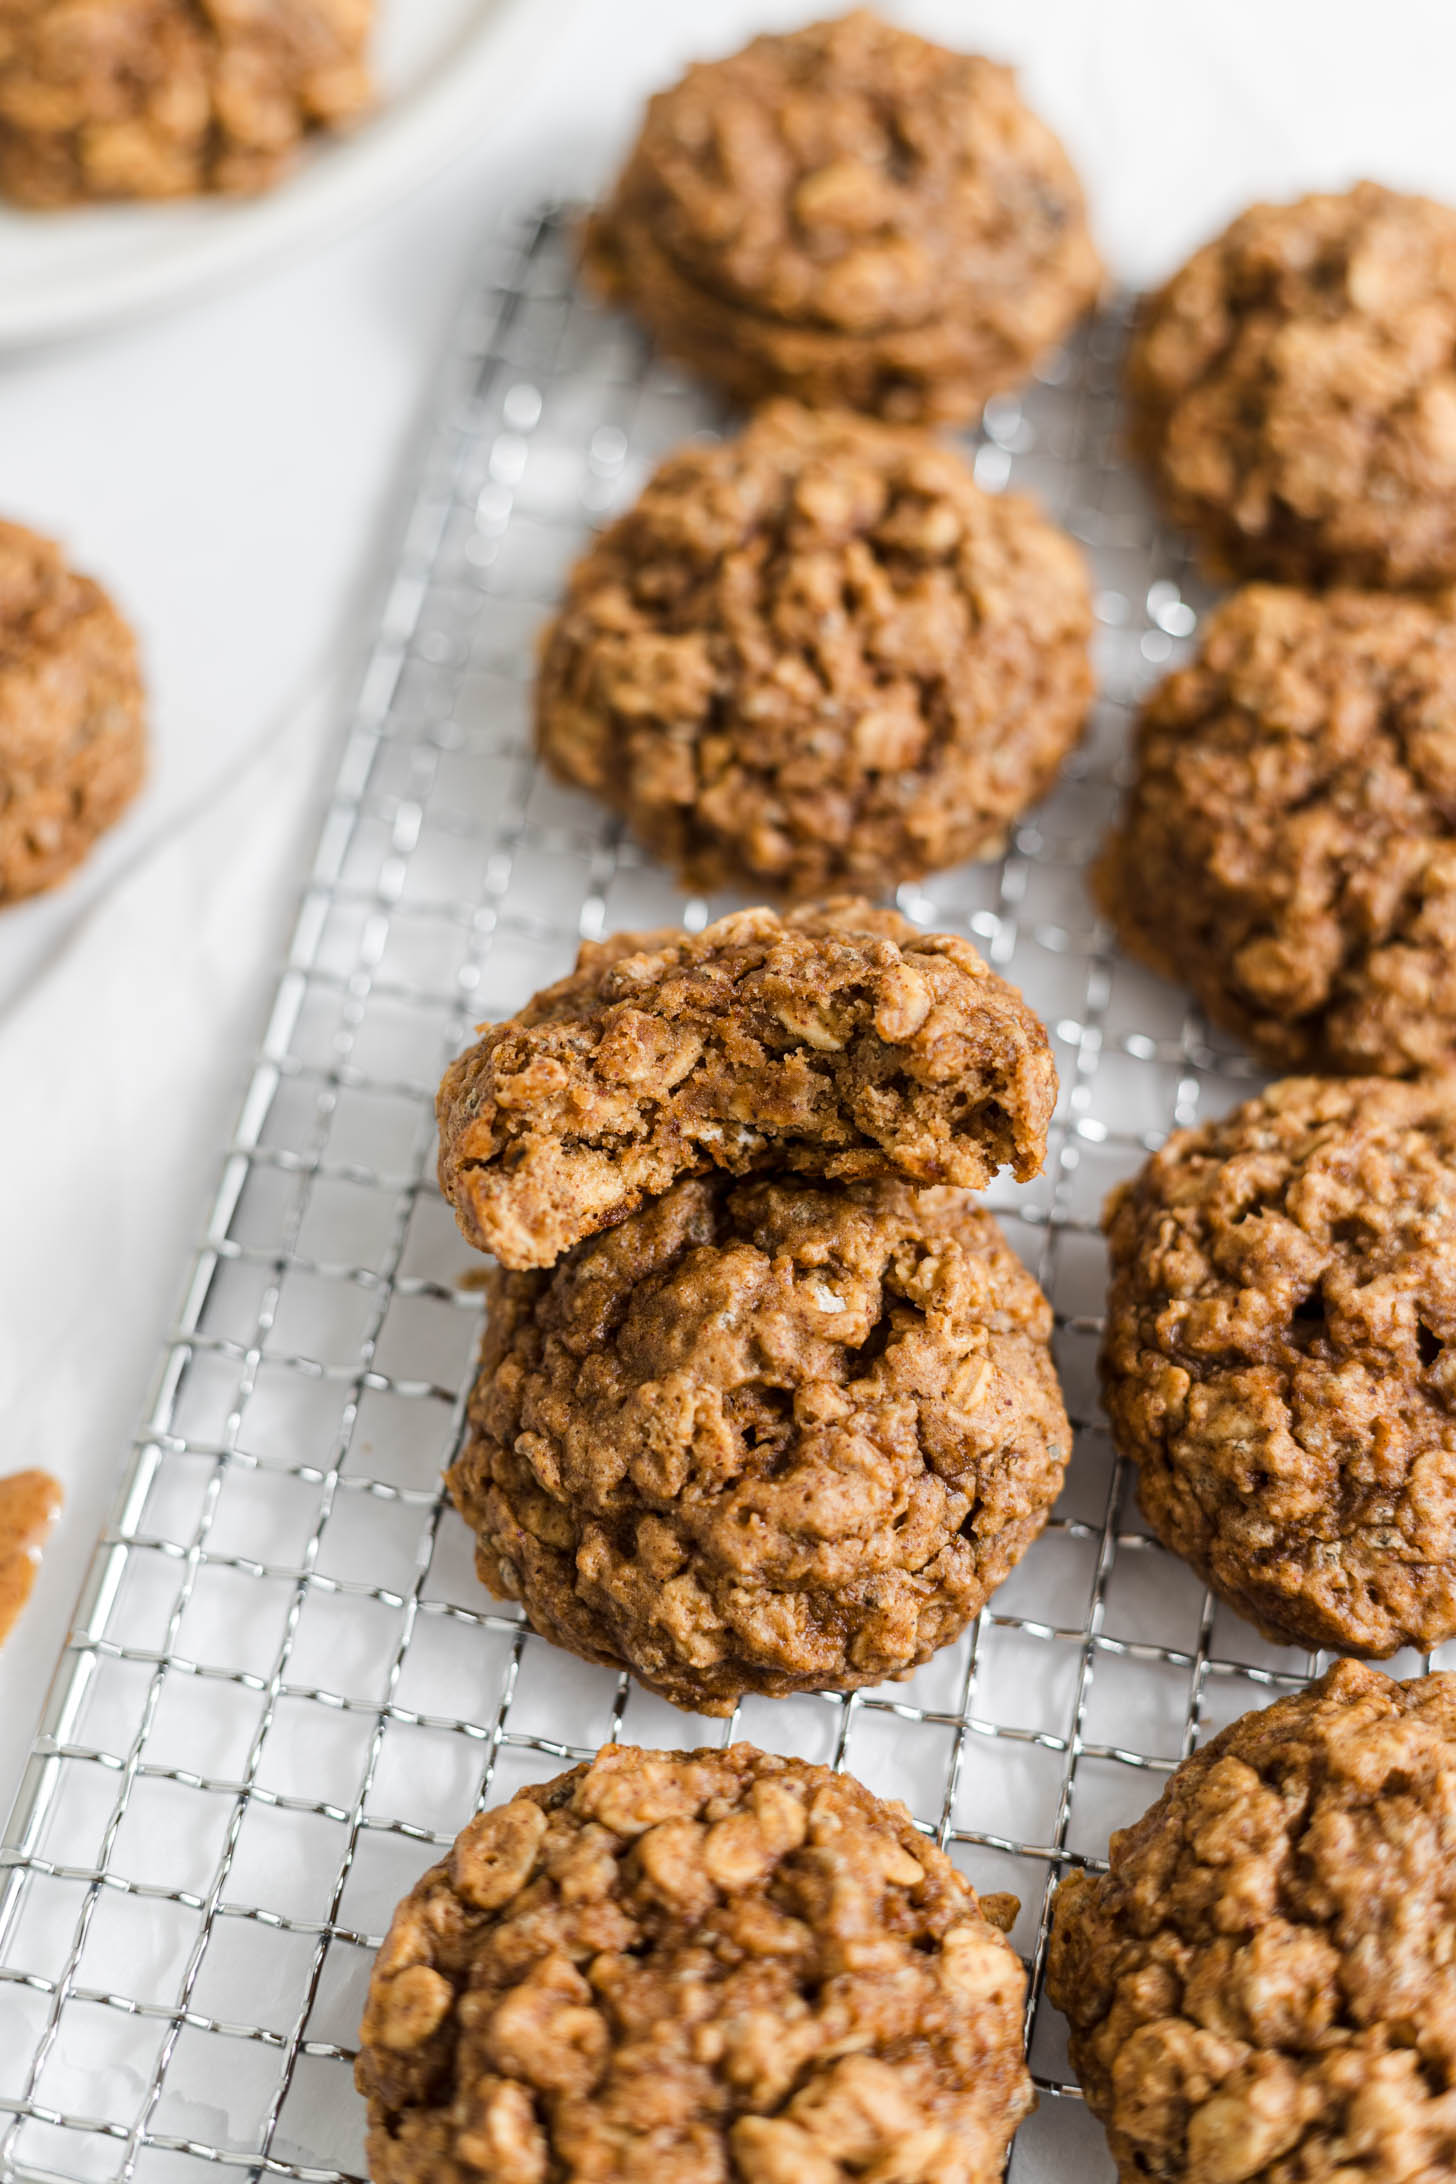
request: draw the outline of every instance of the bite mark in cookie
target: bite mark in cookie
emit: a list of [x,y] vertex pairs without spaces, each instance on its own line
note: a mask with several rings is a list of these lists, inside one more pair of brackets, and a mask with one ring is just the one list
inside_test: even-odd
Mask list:
[[672,930],[584,945],[575,971],[484,1037],[448,1069],[439,1092],[440,1180],[468,1240],[515,1268],[550,1265],[575,1243],[624,1217],[680,1178],[717,1169],[738,1175],[766,1170],[847,1181],[889,1177],[979,1189],[1004,1164],[1024,1179],[1040,1169],[1057,1082],[1046,1034],[1023,1000],[960,936],[924,934],[896,913],[845,900],[777,916],[766,908],[735,913],[692,935]]

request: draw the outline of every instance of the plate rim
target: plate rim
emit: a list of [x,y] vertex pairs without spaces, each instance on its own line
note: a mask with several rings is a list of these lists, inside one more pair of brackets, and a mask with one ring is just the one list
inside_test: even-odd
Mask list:
[[[0,287],[0,350],[24,350],[115,326],[186,303],[265,264],[282,264],[359,224],[428,181],[464,149],[470,124],[479,117],[490,80],[509,63],[522,71],[539,62],[581,0],[492,0],[477,24],[466,31],[455,61],[379,112],[358,135],[342,140],[274,190],[253,199],[220,201],[217,226],[191,232],[177,246],[135,265],[121,253],[112,267],[90,265],[40,291]],[[117,212],[134,219],[145,207],[125,206]],[[64,213],[31,216],[65,219]]]

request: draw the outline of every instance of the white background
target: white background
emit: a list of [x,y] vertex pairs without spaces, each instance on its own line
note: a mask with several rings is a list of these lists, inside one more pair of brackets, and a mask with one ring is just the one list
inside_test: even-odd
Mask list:
[[[543,52],[533,75],[503,83],[458,159],[431,187],[331,248],[154,322],[0,362],[0,508],[66,540],[80,565],[108,580],[141,632],[153,692],[156,770],[147,796],[74,886],[52,900],[0,913],[0,1471],[37,1463],[60,1475],[69,1500],[29,1611],[0,1659],[0,1810],[8,1801],[94,1534],[112,1494],[194,1246],[291,916],[337,717],[329,695],[357,648],[401,467],[476,237],[493,206],[546,185],[594,186],[607,172],[644,94],[692,54],[726,50],[756,27],[802,20],[806,8],[763,0],[584,0],[566,19],[553,0],[537,0]],[[947,0],[886,10],[940,37],[1017,61],[1029,94],[1065,136],[1087,182],[1097,231],[1115,274],[1138,284],[1158,275],[1248,199],[1371,174],[1456,199],[1456,12],[1445,1],[1227,0],[1215,11],[1164,0]]]

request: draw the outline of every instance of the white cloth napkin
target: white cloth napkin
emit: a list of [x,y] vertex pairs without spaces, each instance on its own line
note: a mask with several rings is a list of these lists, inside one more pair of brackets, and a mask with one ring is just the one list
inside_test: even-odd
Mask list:
[[0,1471],[38,1464],[63,1480],[68,1500],[29,1607],[0,1656],[0,1808],[7,1807],[98,1524],[113,1495],[230,1132],[315,829],[308,792],[341,706],[323,699],[365,640],[382,531],[482,213],[455,177],[328,255],[176,318],[0,367],[0,509],[63,538],[78,564],[106,581],[139,630],[151,697],[153,770],[145,793],[68,888],[0,913]]
[[25,996],[0,1020],[0,1207],[4,1208],[0,1269],[0,1416],[12,1422],[3,1439],[4,1469],[36,1462],[60,1476],[67,1503],[30,1606],[5,1650],[0,1726],[0,1781],[13,1781],[70,1612],[74,1587],[117,1484],[122,1453],[156,1367],[160,1318],[178,1298],[216,1174],[298,885],[328,712],[316,702],[289,718],[251,753],[238,774],[136,868],[99,893]]

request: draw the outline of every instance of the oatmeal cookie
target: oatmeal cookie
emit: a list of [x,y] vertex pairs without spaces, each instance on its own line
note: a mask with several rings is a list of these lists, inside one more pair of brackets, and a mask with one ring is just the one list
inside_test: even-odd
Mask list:
[[1057,1080],[1045,1032],[1022,999],[960,936],[923,934],[897,913],[842,899],[779,916],[764,908],[730,914],[698,932],[623,933],[582,947],[575,972],[535,997],[519,1016],[494,1026],[447,1070],[439,1092],[440,1183],[468,1240],[512,1268],[549,1266],[579,1240],[620,1220],[681,1177],[718,1168],[737,1175],[766,1168],[845,1181],[898,1174],[917,1182],[982,1187],[1003,1163],[1024,1179],[1040,1170]]
[[1290,205],[1256,204],[1195,255],[1146,305],[1131,347],[1127,373],[1135,444],[1150,466],[1173,519],[1197,534],[1213,571],[1313,583],[1424,587],[1456,580],[1456,209],[1365,182],[1344,194],[1310,196]]
[[399,1907],[372,1973],[355,2079],[368,2104],[368,2163],[375,2184],[589,2184],[944,2184],[996,2184],[1014,2131],[1035,2102],[1022,2051],[1023,1970],[999,1928],[1015,1911],[1012,1898],[978,1900],[973,1888],[896,1804],[879,1800],[849,1777],[738,1745],[683,1754],[618,1747],[475,1818]]
[[1070,2020],[1070,2054],[1090,2107],[1105,2125],[1122,2184],[1414,2184],[1456,2174],[1456,1975],[1449,1941],[1456,1924],[1456,1866],[1451,1857],[1452,1784],[1456,1782],[1456,1675],[1396,1683],[1371,1668],[1343,1661],[1310,1688],[1243,1716],[1179,1766],[1161,1797],[1137,1825],[1114,1833],[1108,1873],[1073,1872],[1055,1898],[1046,1992]]
[[744,402],[782,391],[816,406],[843,405],[906,421],[970,418],[993,391],[1016,384],[1096,300],[1102,277],[1077,178],[1058,139],[1021,101],[1011,72],[980,57],[953,53],[860,11],[787,34],[762,35],[733,57],[692,67],[679,84],[655,97],[612,199],[588,229],[585,268],[608,294],[630,302],[665,347]]
[[366,52],[374,0],[0,0],[0,192],[37,209],[107,199],[161,199],[212,191],[247,192],[276,180],[308,134],[354,120],[371,98]]
[[133,635],[102,587],[71,570],[57,545],[16,524],[0,523],[0,906],[44,889],[66,877],[137,792],[145,770],[144,696]]
[[1139,719],[1135,779],[1123,818],[1093,878],[1096,895],[1124,942],[1154,968],[1188,982],[1211,1019],[1246,1038],[1273,1067],[1400,1075],[1456,1059],[1456,593],[1426,601],[1339,589],[1324,596],[1257,584],[1236,593],[1209,617],[1196,659],[1153,691]]
[[1110,1198],[1105,1217],[1112,1271],[1102,1364],[1104,1399],[1118,1448],[1138,1466],[1140,1501],[1158,1537],[1271,1639],[1381,1657],[1406,1644],[1426,1651],[1456,1634],[1456,1075],[1420,1081],[1285,1079],[1222,1121],[1179,1132]]
[[538,1631],[589,1659],[626,1666],[673,1703],[704,1714],[728,1714],[742,1694],[849,1688],[903,1676],[962,1631],[1042,1529],[1070,1453],[1070,1432],[1050,1354],[1051,1308],[990,1217],[965,1192],[887,1182],[844,1186],[720,1177],[684,1181],[547,1272],[495,1273],[466,1442],[448,1484],[477,1541],[477,1570],[491,1592],[522,1601]]
[[962,458],[914,431],[776,402],[727,444],[688,446],[664,462],[634,508],[592,545],[571,576],[564,608],[544,638],[536,704],[537,744],[558,775],[607,799],[691,887],[709,891],[743,875],[799,897],[850,885],[877,889],[1003,846],[1010,823],[1045,791],[1080,733],[1091,698],[1091,601],[1081,553],[1026,499],[983,493]]

